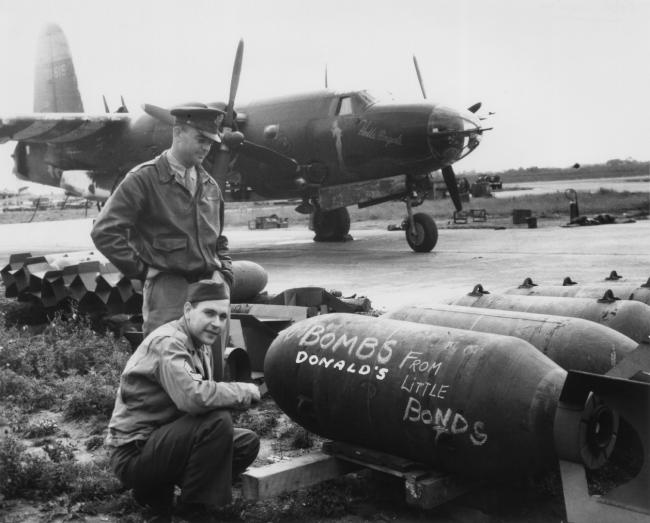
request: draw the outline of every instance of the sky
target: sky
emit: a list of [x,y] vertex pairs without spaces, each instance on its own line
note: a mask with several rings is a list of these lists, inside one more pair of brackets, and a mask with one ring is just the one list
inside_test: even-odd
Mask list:
[[[136,113],[143,102],[169,106],[184,102],[227,100],[234,56],[238,40],[244,38],[244,59],[237,97],[238,102],[323,88],[326,67],[329,87],[339,90],[366,88],[390,93],[399,100],[411,101],[423,98],[411,58],[416,55],[429,101],[463,109],[481,100],[484,114],[495,112],[483,123],[494,128],[471,155],[454,165],[457,173],[494,171],[523,167],[560,167],[603,162],[615,158],[650,161],[650,120],[646,102],[650,87],[650,0],[277,0],[271,1],[173,0],[0,0],[0,115],[32,112],[35,41],[44,23],[59,23],[69,40],[86,112],[103,113],[102,94],[115,110],[122,94],[130,110]],[[21,185],[11,174],[13,144],[0,146],[0,188]]]

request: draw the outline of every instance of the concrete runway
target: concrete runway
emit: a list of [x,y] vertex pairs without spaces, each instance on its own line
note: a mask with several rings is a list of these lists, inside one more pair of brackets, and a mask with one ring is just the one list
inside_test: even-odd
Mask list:
[[[311,240],[313,232],[301,227],[267,230],[230,229],[226,231],[233,259],[256,261],[269,272],[268,292],[272,294],[294,287],[313,286],[339,290],[345,295],[368,296],[375,308],[384,309],[405,304],[424,305],[468,293],[477,282],[494,292],[518,285],[528,276],[538,283],[560,284],[566,275],[581,283],[602,281],[614,269],[628,281],[641,284],[650,277],[650,221],[639,221],[635,223],[565,228],[550,226],[531,229],[512,226],[504,230],[480,229],[440,229],[438,245],[431,254],[413,253],[406,243],[403,231],[387,232],[382,224],[353,224],[354,241],[343,243],[316,243]],[[90,250],[94,248],[89,236],[92,219],[0,225],[0,268],[5,266],[11,253],[30,252],[35,255]]]

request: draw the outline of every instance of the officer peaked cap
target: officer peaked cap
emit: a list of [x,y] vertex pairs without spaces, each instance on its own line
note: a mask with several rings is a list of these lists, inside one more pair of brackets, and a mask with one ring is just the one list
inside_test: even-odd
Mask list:
[[205,301],[230,299],[229,287],[224,283],[217,282],[213,280],[205,279],[188,285],[187,301],[193,304],[197,302]]
[[204,136],[220,144],[221,140],[218,132],[219,130],[217,119],[226,113],[222,110],[199,103],[192,103],[175,107],[170,110],[170,114],[175,117],[175,124],[181,124],[190,126],[198,130]]

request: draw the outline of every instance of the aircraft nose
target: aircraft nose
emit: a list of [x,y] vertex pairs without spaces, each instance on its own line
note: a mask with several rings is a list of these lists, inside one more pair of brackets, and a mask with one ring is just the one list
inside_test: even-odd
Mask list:
[[468,154],[477,147],[481,139],[481,130],[478,118],[472,113],[468,111],[458,111],[444,107],[434,107],[431,112],[428,124],[428,135],[430,147],[433,154],[439,158],[444,165],[449,165]]

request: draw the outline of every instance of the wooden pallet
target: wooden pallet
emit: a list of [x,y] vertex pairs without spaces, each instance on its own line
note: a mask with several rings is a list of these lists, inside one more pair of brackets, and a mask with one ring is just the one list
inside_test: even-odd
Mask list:
[[431,469],[419,463],[399,457],[340,442],[326,442],[321,450],[269,465],[250,469],[243,474],[242,491],[245,499],[255,501],[300,489],[362,469],[371,469],[404,479],[406,502],[410,505],[426,509],[436,507],[469,491],[473,485],[452,475]]

